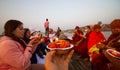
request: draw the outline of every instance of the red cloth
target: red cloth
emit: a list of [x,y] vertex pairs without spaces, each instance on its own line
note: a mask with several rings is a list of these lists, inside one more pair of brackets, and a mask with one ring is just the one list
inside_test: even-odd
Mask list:
[[[80,40],[81,39],[83,38],[81,37],[77,34],[76,33],[75,31],[74,34],[72,38],[72,44],[74,44]],[[82,34],[84,33],[80,30],[78,30],[76,31],[80,34]]]
[[[72,38],[72,44],[75,45],[78,41],[82,39],[82,37],[77,34],[78,33],[74,32],[74,36]],[[73,50],[74,49],[76,51],[78,51],[79,44],[78,46],[74,46]],[[80,30],[78,30],[76,31],[80,34],[82,34],[84,33]]]
[[[101,53],[97,54],[99,53],[94,52],[91,57],[92,59],[92,65],[98,69],[96,70],[108,70],[107,64],[106,63],[108,62],[104,55]],[[98,32],[92,31],[90,35],[89,34],[88,43],[88,50],[92,47],[94,47],[92,46],[98,43],[103,40],[106,40],[104,36],[101,32]]]
[[102,54],[93,53],[92,57],[92,61],[93,67],[94,65],[97,69],[98,70],[108,70],[108,69],[107,65],[108,61],[104,55]]
[[86,33],[85,37],[86,35],[86,39],[84,39],[81,43],[80,45],[79,43],[80,48],[79,46],[78,52],[81,56],[82,54],[82,57],[87,58],[89,58],[88,51],[88,47],[87,49],[88,43],[88,39],[91,32],[91,31],[87,33]]
[[[72,44],[74,45],[74,49],[80,55],[85,58],[88,57],[88,53],[87,53],[88,49],[87,49],[87,40],[86,39],[84,39],[81,37],[78,34],[75,33],[73,37]],[[78,33],[83,35],[83,32],[82,31],[78,30]],[[78,44],[78,46],[75,46],[76,43],[81,40],[81,42]],[[81,39],[82,39],[82,40]]]
[[[109,62],[109,61],[104,55],[101,51],[99,54],[93,53],[92,57],[92,61],[93,67],[94,65],[97,69],[98,70],[108,70],[107,62],[108,64]],[[109,44],[107,43],[114,39],[118,37],[120,34],[115,35],[117,34],[114,34],[110,35],[110,36],[106,42],[103,44],[107,44],[105,45]],[[115,47],[116,42],[119,42],[115,40],[113,43],[114,49]],[[111,70],[114,70],[112,67]],[[112,47],[112,46],[111,45],[111,47]]]
[[104,36],[101,32],[98,32],[92,31],[90,35],[89,34],[88,43],[88,50],[94,45],[98,43],[103,40],[106,40]]
[[88,54],[87,44],[87,40],[85,39],[79,44],[78,53],[84,58],[89,57]]

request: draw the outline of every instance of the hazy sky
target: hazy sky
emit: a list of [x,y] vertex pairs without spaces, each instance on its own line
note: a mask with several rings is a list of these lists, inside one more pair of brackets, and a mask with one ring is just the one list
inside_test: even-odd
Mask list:
[[120,0],[0,0],[0,34],[3,30],[3,26],[6,21],[10,19],[15,19],[19,20],[24,23],[24,26],[33,29],[38,29],[42,31],[44,31],[44,27],[43,25],[46,18],[48,18],[50,23],[50,28],[57,29],[57,27],[59,27],[63,30],[68,29],[73,29],[76,25],[81,26],[89,25],[90,24],[94,24],[98,22],[98,21],[102,21],[102,23],[110,23],[113,19],[120,18]]

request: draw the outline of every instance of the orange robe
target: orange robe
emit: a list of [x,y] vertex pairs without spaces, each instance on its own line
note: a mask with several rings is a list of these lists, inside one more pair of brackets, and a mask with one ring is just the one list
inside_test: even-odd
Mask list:
[[[94,54],[93,52],[91,56],[92,60],[93,61],[91,61],[93,66],[97,68],[97,70],[107,70],[108,69],[106,64],[104,64],[108,61],[107,60],[103,55],[104,54],[100,54],[96,52],[94,52]],[[98,43],[103,40],[106,40],[104,36],[101,32],[98,32],[92,31],[90,35],[89,34],[88,43],[88,50],[89,52],[91,48],[92,48]],[[99,52],[100,52],[100,51],[99,50]],[[90,54],[89,53],[89,55],[90,55]]]
[[[81,35],[80,37],[75,31],[74,34],[72,38],[72,43],[74,46],[74,48],[72,48],[76,51],[74,52],[78,52],[79,45],[77,46],[74,45],[78,42],[78,41],[82,39]],[[78,30],[76,31],[80,34],[82,34],[84,33],[80,30]]]
[[89,34],[88,43],[88,50],[92,47],[94,47],[92,46],[98,43],[103,40],[107,40],[106,39],[102,33],[100,32],[98,32],[92,31],[90,35]]
[[[74,48],[75,52],[76,52],[84,58],[88,57],[88,55],[87,50],[88,52],[87,47],[87,41],[89,40],[82,38],[84,37],[82,37],[75,33],[73,37],[72,43],[74,46]],[[83,35],[83,32],[79,30],[78,29],[78,33]],[[76,43],[78,42],[79,42],[77,46]]]

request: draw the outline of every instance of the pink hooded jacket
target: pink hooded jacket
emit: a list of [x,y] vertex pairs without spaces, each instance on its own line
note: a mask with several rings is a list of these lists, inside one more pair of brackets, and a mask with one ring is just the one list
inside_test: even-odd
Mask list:
[[24,50],[22,46],[17,42],[13,40],[9,37],[5,36],[4,36],[0,38],[0,70],[28,70],[28,69],[30,65],[31,64],[30,59],[32,55],[29,51],[29,50],[33,50],[29,47],[28,47]]

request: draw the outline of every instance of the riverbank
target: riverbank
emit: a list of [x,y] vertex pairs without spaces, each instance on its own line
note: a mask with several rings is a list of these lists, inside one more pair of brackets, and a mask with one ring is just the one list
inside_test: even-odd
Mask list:
[[[102,31],[102,32],[104,35],[107,40],[108,38],[111,34],[111,31]],[[70,40],[73,35],[73,32],[64,32],[65,35],[69,37],[67,38],[70,38]],[[84,34],[85,34],[85,33],[84,32]]]

